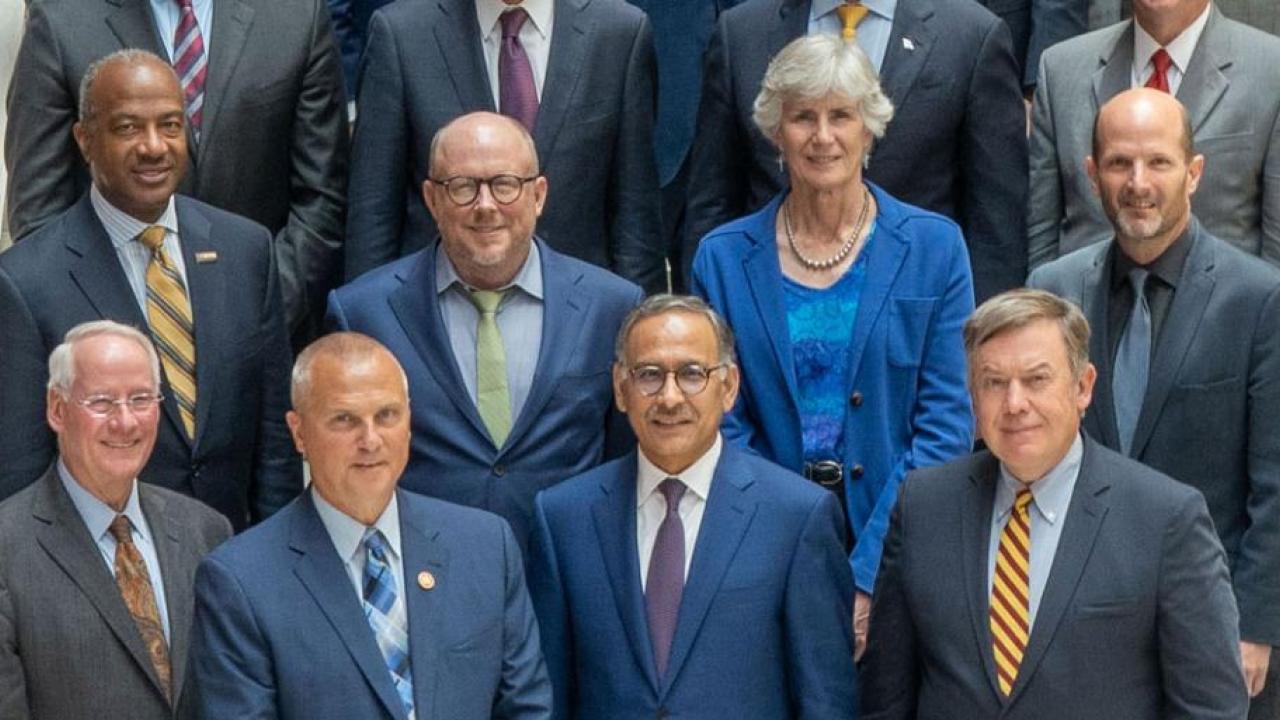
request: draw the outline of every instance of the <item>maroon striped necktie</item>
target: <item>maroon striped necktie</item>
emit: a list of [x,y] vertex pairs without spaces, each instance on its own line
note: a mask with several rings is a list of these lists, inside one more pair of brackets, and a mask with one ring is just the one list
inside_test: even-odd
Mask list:
[[186,108],[186,114],[194,136],[198,138],[201,130],[206,76],[207,72],[207,60],[203,40],[191,0],[176,0],[180,7],[180,17],[175,33],[173,47],[173,64],[183,90]]

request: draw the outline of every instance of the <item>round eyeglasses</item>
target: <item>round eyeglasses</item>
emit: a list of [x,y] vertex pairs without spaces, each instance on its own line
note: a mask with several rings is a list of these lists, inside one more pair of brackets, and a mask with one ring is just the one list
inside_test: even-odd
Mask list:
[[694,396],[702,392],[706,387],[711,373],[727,366],[723,363],[707,367],[697,363],[689,363],[672,370],[650,364],[633,366],[628,371],[633,385],[642,395],[649,396],[657,395],[665,387],[668,376],[674,375],[677,388],[686,396]]
[[452,203],[459,206],[468,206],[475,202],[478,197],[482,185],[487,186],[495,202],[502,205],[512,204],[520,198],[524,185],[535,180],[539,176],[523,177],[512,174],[502,174],[487,178],[458,176],[438,180],[433,178],[430,181],[443,187]]
[[91,415],[102,418],[111,416],[118,408],[127,406],[132,413],[137,414],[146,413],[156,406],[164,399],[160,393],[140,393],[123,398],[113,398],[105,396],[92,396],[74,401],[88,411]]

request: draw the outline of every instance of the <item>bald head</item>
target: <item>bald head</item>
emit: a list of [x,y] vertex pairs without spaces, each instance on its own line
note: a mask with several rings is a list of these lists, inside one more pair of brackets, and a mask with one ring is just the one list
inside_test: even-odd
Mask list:
[[291,379],[291,402],[295,410],[302,411],[313,393],[315,368],[321,365],[332,365],[339,371],[357,372],[375,365],[383,365],[394,374],[399,374],[406,398],[408,391],[407,377],[395,356],[383,345],[369,336],[354,332],[337,332],[322,337],[309,345],[300,353],[293,367]]
[[514,137],[523,147],[523,152],[511,159],[513,163],[520,166],[530,176],[540,174],[536,146],[532,137],[522,124],[510,117],[490,112],[473,112],[456,118],[437,131],[430,144],[428,177],[443,179],[451,174],[448,168],[448,155],[461,145],[476,144],[493,144],[497,142],[508,142]]
[[140,71],[159,87],[166,87],[180,104],[183,98],[180,82],[171,66],[153,53],[142,49],[129,48],[116,51],[92,63],[81,78],[79,98],[78,119],[82,122],[93,117],[103,102],[97,97],[100,85],[112,88],[121,81],[120,75]]
[[1112,128],[1139,125],[1143,126],[1176,127],[1178,134],[1178,141],[1188,162],[1194,155],[1193,137],[1188,113],[1184,105],[1171,94],[1158,90],[1141,87],[1120,93],[1103,105],[1096,116],[1092,138],[1092,151],[1095,158],[1101,156],[1104,126]]

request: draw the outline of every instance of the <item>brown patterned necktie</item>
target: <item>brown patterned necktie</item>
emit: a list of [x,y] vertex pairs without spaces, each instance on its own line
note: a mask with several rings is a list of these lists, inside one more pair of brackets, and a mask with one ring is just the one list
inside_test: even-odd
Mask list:
[[167,698],[171,698],[171,670],[167,646],[153,588],[146,565],[132,538],[130,521],[124,514],[117,515],[109,527],[109,531],[117,542],[114,563],[116,580],[126,605],[135,621]]

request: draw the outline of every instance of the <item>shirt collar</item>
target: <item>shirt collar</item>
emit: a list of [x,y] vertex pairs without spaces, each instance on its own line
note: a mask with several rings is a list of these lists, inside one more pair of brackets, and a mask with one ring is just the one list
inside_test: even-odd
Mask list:
[[501,0],[476,0],[477,17],[482,36],[488,38],[492,35],[500,38],[499,18],[508,8],[523,7],[526,12],[536,31],[545,39],[548,34],[554,10],[553,0],[523,0],[515,5],[509,5]]
[[[1207,3],[1205,8],[1197,19],[1164,47],[1180,73],[1185,76],[1190,61],[1209,16],[1212,3]],[[1135,20],[1134,25],[1134,51],[1135,65],[1140,71],[1150,63],[1151,55],[1162,46]]]
[[[538,242],[531,240],[529,253],[524,263],[511,282],[498,289],[504,291],[513,287],[538,300],[543,300],[543,279]],[[441,295],[455,285],[462,291],[472,290],[459,276],[441,241],[436,245],[435,272],[437,295]]]
[[[1043,477],[1030,485],[1034,505],[1042,519],[1052,525],[1062,519],[1069,505],[1083,453],[1083,441],[1078,433],[1066,455]],[[1017,479],[1001,464],[1000,471],[1000,481],[997,487],[995,501],[996,515],[1001,525],[1010,513],[1018,491],[1025,485]]]
[[99,219],[102,223],[114,247],[118,250],[128,243],[136,240],[143,230],[153,225],[159,225],[165,228],[167,232],[177,235],[178,229],[174,199],[171,195],[165,210],[155,223],[145,223],[114,206],[100,193],[95,184],[90,191],[91,203]]
[[[340,558],[346,563],[354,559],[359,552],[363,552],[362,542],[368,528],[331,504],[313,487],[311,491],[312,499],[318,514],[327,531]],[[398,493],[393,493],[389,503],[372,527],[381,531],[395,558],[402,558],[401,547],[400,525],[398,517]]]
[[[872,13],[892,22],[896,8],[897,0],[863,0],[862,4]],[[816,20],[828,14],[833,13],[838,6],[844,4],[844,0],[813,0],[811,4],[810,21]]]
[[149,530],[140,506],[136,477],[132,482],[132,486],[123,511],[119,513],[87,490],[75,480],[60,457],[56,465],[59,477],[74,506],[95,542],[99,541],[108,534],[110,525],[118,514],[124,514],[130,521],[134,530],[147,544],[152,542]]
[[1152,262],[1145,266],[1140,266],[1120,249],[1118,243],[1113,243],[1111,251],[1114,255],[1112,264],[1111,287],[1113,291],[1126,284],[1129,271],[1136,268],[1143,267],[1151,274],[1169,286],[1176,289],[1192,245],[1194,232],[1197,221],[1193,217],[1184,230],[1166,250]]
[[[711,447],[697,460],[682,472],[675,476],[691,491],[705,502],[709,495],[710,488],[722,449],[722,441],[718,432],[716,438]],[[637,489],[637,507],[642,506],[649,496],[656,492],[659,484],[668,477],[674,477],[653,464],[640,448],[637,453],[638,460]]]

